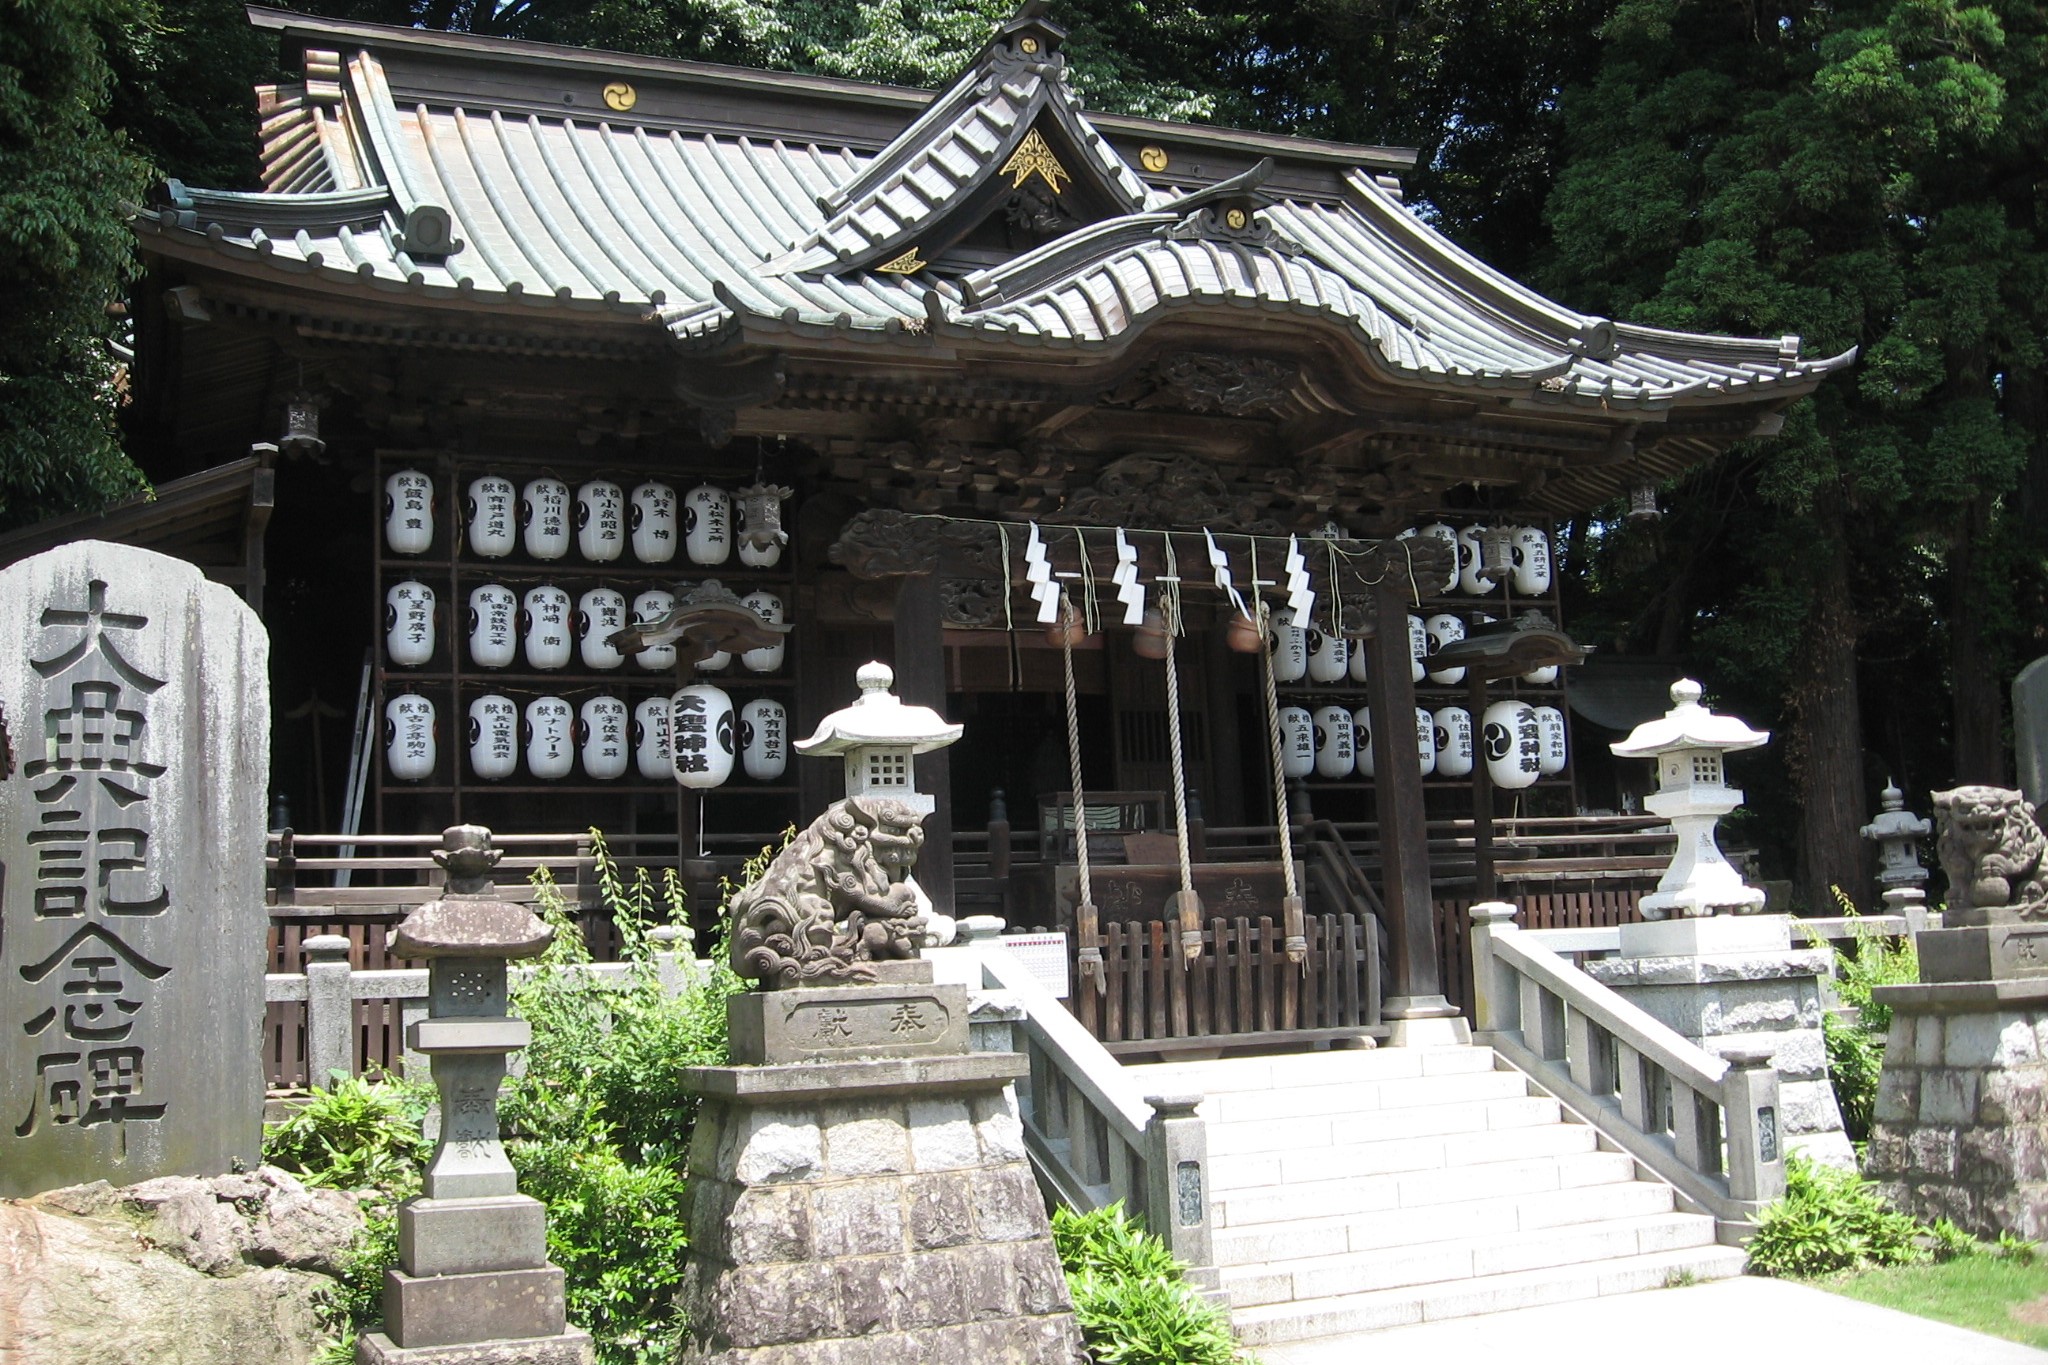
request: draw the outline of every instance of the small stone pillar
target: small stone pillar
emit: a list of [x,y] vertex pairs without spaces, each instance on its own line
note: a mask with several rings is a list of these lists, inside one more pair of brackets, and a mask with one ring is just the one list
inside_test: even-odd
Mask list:
[[358,1339],[357,1365],[585,1365],[593,1356],[588,1333],[566,1326],[563,1271],[547,1262],[544,1205],[517,1192],[516,1176],[500,1142],[497,1103],[508,1054],[530,1042],[531,1024],[508,1017],[507,962],[543,952],[553,932],[526,907],[498,900],[489,873],[500,857],[483,826],[450,827],[434,856],[448,874],[445,895],[413,912],[398,928],[393,951],[429,961],[429,1014],[410,1029],[409,1046],[428,1057],[440,1097],[442,1126],[420,1195],[399,1208],[400,1266],[385,1275],[385,1330]]
[[1873,997],[1893,1011],[1865,1167],[1897,1207],[1925,1220],[1946,1217],[1981,1237],[2011,1232],[2032,1241],[2048,1237],[2048,987],[2048,879],[2039,865],[2047,842],[2030,803],[2016,790],[1972,786],[1935,794],[1939,854],[1950,885],[1941,928],[1918,933],[1920,984],[1878,987]]

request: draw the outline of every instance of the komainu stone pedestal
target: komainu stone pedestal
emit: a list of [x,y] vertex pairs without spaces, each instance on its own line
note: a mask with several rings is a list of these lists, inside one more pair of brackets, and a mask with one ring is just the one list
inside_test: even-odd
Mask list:
[[1780,1118],[1788,1149],[1825,1164],[1853,1169],[1855,1159],[1829,1079],[1821,1019],[1820,979],[1831,972],[1831,955],[1827,949],[1793,949],[1788,916],[1743,915],[1682,918],[1622,926],[1621,956],[1587,963],[1587,973],[1710,1053],[1745,1045],[1766,1046],[1780,1077]]
[[690,1155],[692,1201],[690,1259],[681,1296],[694,1335],[685,1359],[721,1365],[1069,1365],[1083,1359],[1065,1283],[1005,1087],[1027,1069],[1021,1055],[966,1051],[964,990],[914,983],[773,992],[733,1001],[735,1010],[771,1011],[769,1036],[810,1051],[788,1022],[803,1019],[835,1039],[912,1031],[911,1016],[935,1025],[935,1006],[949,1016],[947,1052],[694,1069],[690,1081],[703,1099]]

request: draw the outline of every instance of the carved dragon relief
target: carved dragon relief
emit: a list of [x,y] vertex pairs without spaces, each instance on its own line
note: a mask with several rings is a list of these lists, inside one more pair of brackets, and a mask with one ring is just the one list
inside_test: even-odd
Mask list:
[[1104,404],[1142,409],[1174,407],[1193,412],[1242,416],[1276,409],[1286,404],[1301,375],[1298,364],[1262,356],[1190,351],[1170,354],[1141,369],[1101,396]]
[[1202,528],[1262,535],[1286,535],[1292,529],[1272,514],[1269,491],[1237,488],[1212,463],[1188,456],[1128,455],[1104,467],[1093,485],[1069,495],[1062,510],[1044,519],[1050,522],[1136,527]]

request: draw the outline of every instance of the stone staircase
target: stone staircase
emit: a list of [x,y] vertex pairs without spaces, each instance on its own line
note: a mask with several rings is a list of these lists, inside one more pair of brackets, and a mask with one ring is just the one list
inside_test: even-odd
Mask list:
[[1485,1047],[1325,1052],[1127,1067],[1146,1094],[1200,1091],[1207,1125],[1215,1261],[1242,1340],[1257,1346],[1739,1275],[1745,1253],[1718,1244],[1712,1217],[1678,1211],[1674,1191],[1575,1121]]

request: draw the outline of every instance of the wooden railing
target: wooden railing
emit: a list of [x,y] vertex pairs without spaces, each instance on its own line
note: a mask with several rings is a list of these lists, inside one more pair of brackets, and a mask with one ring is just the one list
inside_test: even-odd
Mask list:
[[1708,1053],[1585,974],[1514,924],[1514,906],[1489,901],[1472,907],[1475,1035],[1600,1132],[1716,1219],[1721,1240],[1737,1245],[1748,1238],[1756,1212],[1786,1188],[1778,1079],[1768,1043]]

